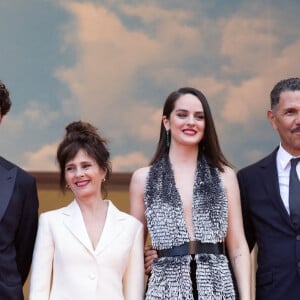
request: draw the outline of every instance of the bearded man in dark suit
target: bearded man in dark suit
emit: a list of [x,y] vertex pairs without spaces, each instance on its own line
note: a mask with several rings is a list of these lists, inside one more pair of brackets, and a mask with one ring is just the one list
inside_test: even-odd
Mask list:
[[[38,218],[38,199],[35,179],[29,174],[19,167],[0,156],[0,300],[23,300],[24,298],[22,290],[30,269],[33,249],[36,235]],[[4,117],[10,109],[11,103],[9,92],[4,84],[0,80],[0,124]]]

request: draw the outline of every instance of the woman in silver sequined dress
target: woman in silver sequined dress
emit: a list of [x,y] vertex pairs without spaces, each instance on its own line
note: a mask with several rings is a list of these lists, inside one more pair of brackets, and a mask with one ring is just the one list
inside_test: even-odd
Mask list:
[[[132,177],[130,185],[130,208],[131,214],[143,222],[145,231],[145,242],[149,231],[153,250],[157,251],[157,258],[153,262],[145,296],[147,300],[155,300],[180,299],[184,300],[201,299],[237,299],[236,291],[229,265],[228,257],[232,267],[240,300],[250,300],[250,256],[243,230],[238,184],[234,170],[224,156],[220,148],[211,112],[206,98],[199,90],[187,87],[171,93],[168,97],[164,106],[159,140],[156,152],[149,166],[136,170]],[[224,255],[226,247],[229,256]]]

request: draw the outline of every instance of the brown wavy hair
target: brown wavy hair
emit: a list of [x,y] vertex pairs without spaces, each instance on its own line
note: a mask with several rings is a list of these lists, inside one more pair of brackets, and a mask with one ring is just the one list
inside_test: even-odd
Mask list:
[[[98,134],[96,127],[87,122],[80,121],[76,121],[71,123],[66,126],[66,132],[64,137],[58,147],[56,157],[59,164],[60,170],[60,187],[63,192],[65,192],[66,188],[65,171],[65,167],[68,162],[75,157],[79,150],[83,150],[91,157],[97,162],[98,166],[106,172],[106,179],[108,180],[111,173],[111,169],[110,154],[107,148],[107,141]],[[102,192],[106,192],[104,184],[102,184]]]

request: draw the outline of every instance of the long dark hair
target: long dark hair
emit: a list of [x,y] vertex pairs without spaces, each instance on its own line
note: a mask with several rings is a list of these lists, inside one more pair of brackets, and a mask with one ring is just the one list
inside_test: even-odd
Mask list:
[[[220,171],[224,171],[223,165],[232,167],[231,163],[227,160],[221,150],[213,119],[209,105],[206,98],[202,92],[194,88],[190,87],[184,87],[170,93],[165,102],[162,115],[169,119],[171,114],[174,109],[176,101],[183,95],[187,94],[191,94],[197,97],[201,103],[203,107],[205,119],[205,126],[204,135],[198,146],[199,150],[198,157],[202,154],[204,155],[208,162],[212,167],[217,167]],[[163,121],[161,121],[160,135],[156,150],[154,155],[150,162],[150,166],[151,165],[160,159],[164,155],[169,153],[169,148],[167,144],[167,133],[163,123]]]

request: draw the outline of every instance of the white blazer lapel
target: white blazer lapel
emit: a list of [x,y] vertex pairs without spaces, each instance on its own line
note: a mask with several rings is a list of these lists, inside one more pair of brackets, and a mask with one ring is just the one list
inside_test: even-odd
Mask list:
[[111,201],[107,200],[104,200],[108,202],[108,207],[107,214],[103,231],[95,251],[98,254],[106,248],[106,246],[110,245],[113,240],[120,234],[122,233],[122,226],[120,223],[123,219],[124,218],[121,212],[115,207]]
[[65,225],[69,230],[89,251],[94,252],[93,247],[88,235],[84,221],[82,215],[80,208],[76,201],[74,199],[63,211],[63,213],[64,217],[63,222]]

